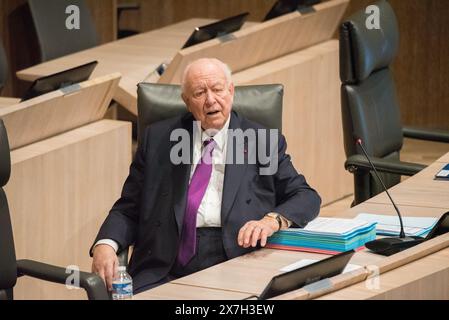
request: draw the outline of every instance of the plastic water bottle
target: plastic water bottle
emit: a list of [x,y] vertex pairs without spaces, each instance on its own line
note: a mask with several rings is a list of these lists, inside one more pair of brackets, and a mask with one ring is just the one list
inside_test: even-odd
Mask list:
[[130,275],[126,271],[126,266],[119,266],[118,271],[116,275],[113,279],[112,286],[112,300],[122,300],[131,299],[133,294],[133,290],[132,279]]

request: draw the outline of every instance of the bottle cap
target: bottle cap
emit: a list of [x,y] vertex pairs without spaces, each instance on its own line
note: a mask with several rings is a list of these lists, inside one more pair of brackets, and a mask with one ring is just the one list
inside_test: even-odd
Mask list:
[[118,269],[118,271],[126,271],[126,266],[119,266]]

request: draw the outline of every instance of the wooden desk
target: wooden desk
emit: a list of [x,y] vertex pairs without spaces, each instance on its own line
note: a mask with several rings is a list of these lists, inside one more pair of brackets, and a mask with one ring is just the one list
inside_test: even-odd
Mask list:
[[250,294],[239,292],[212,289],[210,288],[201,287],[186,285],[171,283],[161,286],[155,288],[137,295],[133,296],[133,300],[241,300],[251,295]]
[[446,154],[439,158],[436,162],[449,163],[449,153]]
[[39,77],[54,73],[95,60],[99,62],[93,73],[92,78],[120,71],[122,78],[114,99],[134,114],[137,114],[137,98],[136,85],[141,82],[162,62],[172,59],[182,46],[195,27],[215,21],[210,19],[190,19],[185,21],[156,30],[129,37],[76,53],[46,62],[17,72],[18,78],[28,81],[32,81]]
[[[443,167],[444,163],[440,162],[435,162],[420,172],[401,183],[389,189],[389,191],[396,204],[412,206],[438,208],[449,208],[449,184],[447,181],[435,180],[433,179],[436,173]],[[390,201],[385,193],[382,193],[366,201],[369,203],[375,203],[390,204]]]
[[[449,287],[446,282],[449,275],[449,235],[446,234],[395,255],[388,257],[372,254],[366,249],[355,254],[349,263],[365,266],[376,266],[380,269],[379,286],[374,283],[371,288],[365,281],[369,274],[366,268],[351,274],[339,275],[332,280],[336,288],[343,288],[332,292],[333,288],[327,288],[330,292],[323,295],[319,292],[309,292],[303,289],[297,290],[279,297],[281,299],[304,299],[318,297],[325,299],[388,299],[392,298],[407,299],[416,299],[449,298]],[[229,291],[259,295],[272,276],[280,273],[279,269],[298,260],[306,258],[313,259],[323,259],[326,255],[279,250],[262,249],[252,253],[233,259],[191,275],[171,281],[171,285],[175,284],[216,290],[222,290],[223,294]],[[424,206],[423,204],[431,201],[424,199],[433,197],[433,192],[423,189],[423,195],[410,204],[403,204],[398,206],[404,216],[429,216],[438,217],[449,209],[449,204],[435,202],[433,206]],[[366,202],[343,212],[337,216],[351,218],[360,213],[395,214],[393,206],[389,204]],[[400,184],[403,194],[408,189],[418,188],[418,184],[427,186],[434,191],[438,191],[442,186],[432,184],[432,174],[441,163],[436,162],[418,176],[411,178]],[[174,287],[164,286],[147,291],[148,297],[169,297],[176,294]],[[434,201],[445,200],[438,195]]]

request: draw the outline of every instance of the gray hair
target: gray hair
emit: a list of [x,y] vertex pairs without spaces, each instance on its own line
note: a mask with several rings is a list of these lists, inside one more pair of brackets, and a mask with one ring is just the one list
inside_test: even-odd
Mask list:
[[232,72],[229,66],[221,61],[215,58],[200,58],[189,63],[184,70],[181,80],[181,88],[183,93],[185,93],[186,85],[186,79],[192,65],[199,63],[199,62],[210,63],[217,65],[222,69],[225,75],[226,80],[228,87],[232,82],[232,78],[231,76]]

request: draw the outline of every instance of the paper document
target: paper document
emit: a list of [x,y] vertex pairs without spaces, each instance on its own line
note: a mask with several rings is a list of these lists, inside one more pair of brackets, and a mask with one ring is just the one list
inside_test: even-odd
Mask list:
[[369,221],[362,221],[362,219],[355,220],[355,219],[329,218],[322,218],[320,217],[308,223],[306,227],[302,229],[289,228],[285,231],[297,231],[315,233],[343,234],[351,233],[353,231],[367,226],[371,224]]
[[[357,220],[372,222],[377,222],[376,228],[377,234],[391,235],[395,235],[399,234],[400,230],[400,226],[399,217],[395,215],[379,215],[373,214],[361,213],[354,219]],[[404,230],[406,235],[413,236],[421,236],[429,232],[432,227],[437,223],[438,218],[428,217],[403,217]]]
[[[320,260],[310,259],[303,259],[296,262],[286,266],[280,269],[280,271],[285,272],[291,271],[305,266],[309,265],[318,261]],[[347,264],[344,270],[343,269],[343,273],[350,272],[357,269],[362,268],[361,266],[353,264]]]

